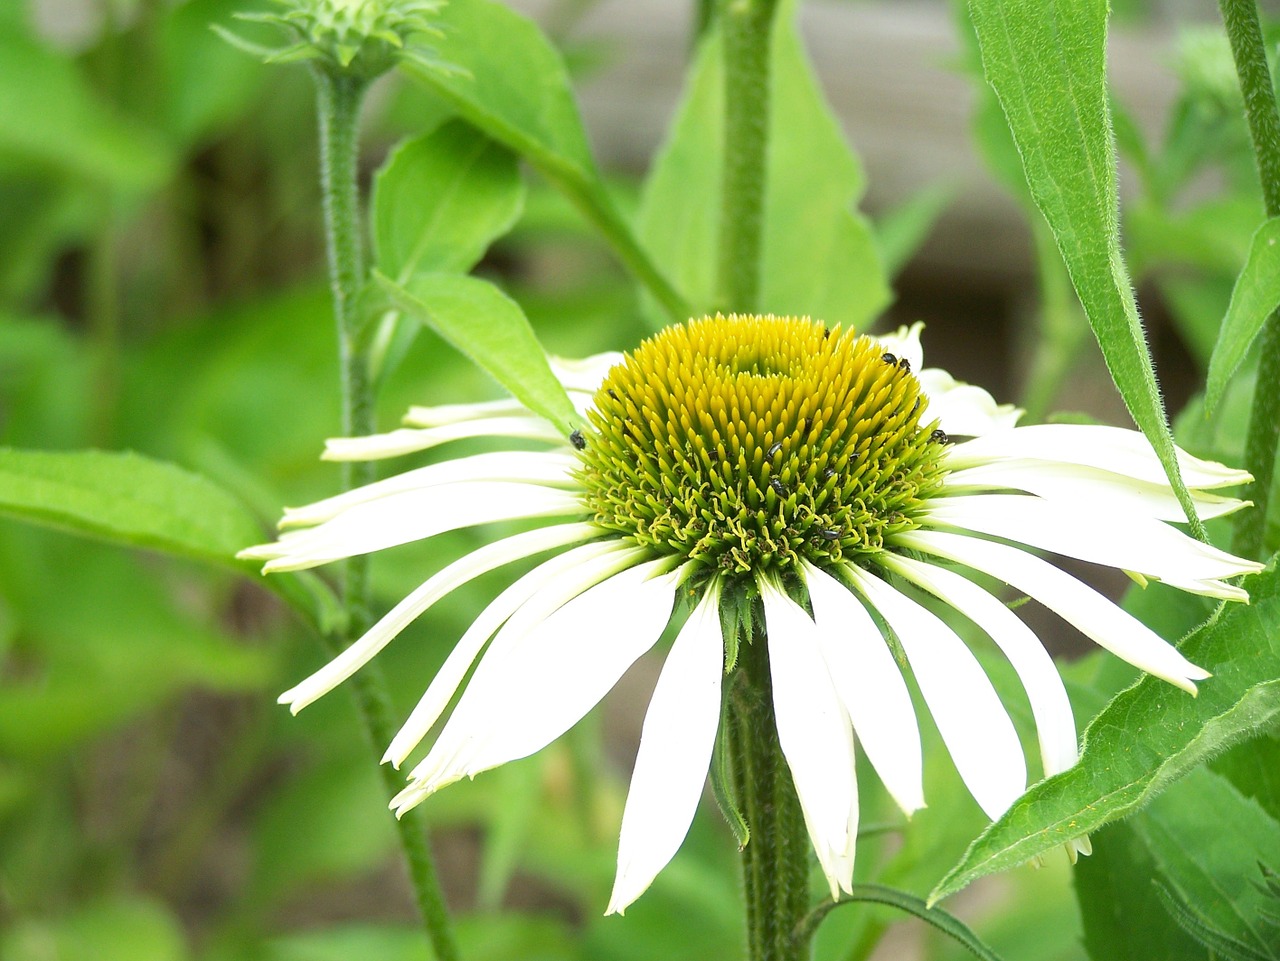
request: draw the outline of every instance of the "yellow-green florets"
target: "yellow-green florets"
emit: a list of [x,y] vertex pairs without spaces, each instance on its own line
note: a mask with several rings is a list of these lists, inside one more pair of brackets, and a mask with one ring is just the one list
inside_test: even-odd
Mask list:
[[802,558],[820,566],[871,561],[893,534],[912,529],[924,501],[941,486],[944,437],[934,424],[920,424],[922,399],[919,385],[906,364],[873,339],[799,317],[714,316],[668,328],[640,345],[608,374],[596,395],[579,473],[596,522],[660,553],[685,557],[726,575],[785,571]]

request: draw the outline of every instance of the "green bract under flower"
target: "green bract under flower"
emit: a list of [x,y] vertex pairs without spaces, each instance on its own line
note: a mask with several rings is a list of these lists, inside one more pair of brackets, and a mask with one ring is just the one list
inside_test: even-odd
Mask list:
[[277,13],[239,14],[238,19],[271,24],[285,29],[295,42],[290,46],[273,50],[259,49],[232,34],[223,32],[229,40],[264,56],[268,62],[310,61],[325,68],[369,81],[392,68],[400,60],[412,60],[431,68],[454,72],[458,69],[441,61],[426,41],[443,36],[434,22],[446,0],[274,0],[283,10]]
[[946,440],[934,423],[921,424],[921,389],[907,362],[887,352],[879,341],[805,319],[732,315],[711,317],[671,327],[640,345],[609,373],[596,394],[582,451],[584,499],[596,522],[658,552],[687,557],[713,570],[746,574],[794,567],[801,558],[824,567],[843,560],[857,563],[881,551],[888,537],[917,527],[916,515],[946,473],[939,464]]

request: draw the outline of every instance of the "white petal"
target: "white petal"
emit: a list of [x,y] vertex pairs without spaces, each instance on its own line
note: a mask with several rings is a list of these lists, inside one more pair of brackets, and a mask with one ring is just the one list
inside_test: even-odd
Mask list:
[[917,530],[894,539],[902,545],[952,560],[993,576],[1034,598],[1058,614],[1095,642],[1136,666],[1194,694],[1196,690],[1193,681],[1211,676],[1207,672],[1188,661],[1171,645],[1149,628],[1088,586],[1033,555],[1013,547],[951,533]]
[[335,438],[327,440],[322,459],[332,461],[358,461],[385,458],[426,450],[447,442],[461,439],[486,436],[566,442],[555,427],[541,418],[529,416],[500,416],[448,423],[423,429],[402,428],[387,433],[356,437]]
[[922,321],[918,321],[909,326],[901,326],[891,333],[873,335],[884,347],[886,351],[893,353],[896,357],[905,359],[909,362],[911,370],[918,371],[923,368],[923,353],[920,336],[925,326]]
[[[1163,467],[1144,435],[1136,431],[1113,427],[1088,425],[1041,424],[992,433],[955,445],[948,452],[948,465],[956,467],[972,466],[1001,458],[1028,458],[1064,463],[1076,463],[1159,484],[1169,483]],[[1184,481],[1192,489],[1211,489],[1242,484],[1252,479],[1248,472],[1197,458],[1178,447],[1177,458]]]
[[440,717],[489,638],[510,618],[536,597],[544,608],[543,616],[598,582],[635,563],[640,553],[616,540],[604,540],[583,545],[549,559],[524,575],[499,594],[478,616],[454,647],[413,710],[392,741],[382,759],[398,768]]
[[[427,781],[447,783],[535,753],[568,730],[601,700],[630,666],[658,640],[669,617],[675,597],[675,575],[660,573],[670,563],[664,559],[634,566],[586,590],[538,623],[499,657],[490,650],[469,685],[431,753],[450,754],[444,765],[430,755],[421,767],[438,771]],[[423,784],[428,791],[438,784]]]
[[1061,504],[1032,496],[1004,494],[940,497],[931,501],[924,512],[928,524],[951,526],[1004,538],[1076,558],[1139,573],[1183,585],[1190,581],[1215,580],[1263,569],[1260,564],[1240,558],[1200,542],[1163,523],[1117,511],[1065,510]]
[[711,589],[701,599],[677,637],[666,660],[648,708],[622,820],[616,878],[606,914],[620,913],[647,889],[659,872],[668,864],[688,833],[708,772],[720,716],[724,654],[718,606],[718,590]]
[[1036,723],[1045,776],[1051,776],[1072,766],[1078,759],[1077,735],[1071,706],[1064,686],[1052,659],[1032,631],[1005,605],[974,583],[952,571],[889,553],[883,561],[888,567],[932,593],[970,619],[990,637],[1009,659],[1026,691]]
[[280,528],[317,525],[331,519],[352,506],[393,494],[436,487],[448,483],[483,481],[508,481],[539,484],[576,486],[572,473],[581,463],[568,451],[502,451],[484,453],[453,459],[403,472],[300,508],[286,508]]
[[526,414],[525,408],[514,397],[476,403],[429,406],[411,406],[402,421],[405,426],[422,428],[433,427],[490,417]]
[[580,523],[543,528],[518,534],[479,548],[447,566],[406,597],[362,636],[318,671],[279,696],[279,703],[288,704],[295,714],[351,676],[378,653],[410,623],[437,601],[473,578],[515,560],[597,536],[602,532],[591,524]]
[[585,358],[564,358],[552,355],[548,359],[553,371],[567,390],[584,392],[594,394],[611,369],[625,361],[624,355],[620,352],[612,351],[589,356]]
[[[951,471],[945,478],[946,489],[960,491],[965,488],[991,490],[1004,488],[1024,491],[1073,505],[1073,511],[1117,510],[1138,513],[1151,518],[1178,523],[1185,521],[1185,513],[1168,484],[1142,481],[1083,465],[1024,459],[1007,459]],[[1200,518],[1208,519],[1226,515],[1245,506],[1248,502],[1200,491],[1191,491]]]
[[1026,765],[1013,724],[980,665],[958,636],[939,618],[880,579],[857,567],[849,568],[856,585],[875,609],[879,611],[899,639],[925,700],[961,776],[981,808],[994,820],[1026,789]]
[[851,719],[861,746],[894,800],[907,815],[925,806],[922,782],[922,753],[918,725],[908,688],[878,627],[854,594],[835,579],[807,562],[804,567],[817,633],[818,644],[836,690]]
[[834,898],[851,888],[858,813],[854,749],[851,722],[837,695],[818,647],[816,626],[807,613],[768,581],[760,583],[764,607],[774,709],[780,746],[787,761],[812,842]]
[[1011,404],[998,404],[989,392],[982,388],[957,381],[946,371],[936,368],[920,370],[917,377],[928,402],[920,419],[920,424],[927,424],[935,418],[939,420],[941,429],[950,435],[975,437],[1012,428],[1024,412]]
[[408,491],[356,505],[333,519],[312,528],[284,533],[276,543],[243,551],[241,556],[257,559],[270,558],[263,572],[304,569],[340,559],[385,549],[465,527],[509,520],[582,514],[584,509],[577,493],[529,484],[506,482],[469,482],[443,485],[426,491]]

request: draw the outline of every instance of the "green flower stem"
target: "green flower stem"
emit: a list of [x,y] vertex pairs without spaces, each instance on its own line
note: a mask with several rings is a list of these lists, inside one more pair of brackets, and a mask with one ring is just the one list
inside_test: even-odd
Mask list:
[[[317,83],[322,187],[327,249],[337,331],[342,392],[342,430],[350,437],[374,432],[374,400],[367,355],[361,346],[362,320],[357,302],[365,279],[357,174],[359,113],[368,81],[319,66],[312,71]],[[426,931],[436,956],[443,961],[457,961],[458,951],[428,845],[426,830],[420,815],[414,810],[396,822],[410,878]],[[377,758],[395,732],[385,682],[377,665],[368,665],[350,681],[357,706]],[[363,634],[372,619],[367,557],[350,558],[344,570],[343,604],[347,614],[346,630],[338,635],[323,635],[333,656]],[[371,462],[344,463],[343,484],[345,490],[374,480]],[[403,787],[400,775],[388,765],[378,767],[389,797]]]
[[725,139],[722,205],[719,244],[718,301],[730,310],[741,313],[756,312],[759,296],[761,265],[761,243],[769,119],[770,45],[777,0],[722,0],[719,12],[724,41],[725,65]]
[[730,750],[732,755],[735,794],[750,830],[750,839],[742,850],[750,961],[800,961],[808,956],[808,930],[798,924],[808,909],[808,838],[802,814],[788,767],[778,741],[765,636],[758,632],[749,643],[741,643],[734,688],[728,701]]
[[[1280,121],[1255,0],[1219,0],[1219,7],[1228,34],[1245,105],[1245,113],[1252,139],[1268,218],[1280,216]],[[1246,442],[1245,465],[1255,478],[1245,496],[1255,503],[1254,510],[1239,512],[1234,531],[1233,552],[1250,558],[1262,555],[1280,426],[1280,338],[1280,312],[1273,313],[1265,323],[1258,341],[1260,361]]]

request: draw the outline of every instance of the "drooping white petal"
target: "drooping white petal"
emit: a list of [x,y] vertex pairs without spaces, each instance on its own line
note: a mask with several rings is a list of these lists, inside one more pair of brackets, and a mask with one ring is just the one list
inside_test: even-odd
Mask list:
[[[489,603],[455,645],[408,718],[394,737],[381,760],[398,768],[425,736],[444,711],[489,638],[518,611],[524,611],[537,598],[540,619],[588,588],[637,562],[640,552],[615,540],[604,540],[583,545],[552,557],[518,579]],[[500,645],[494,656],[502,657]],[[511,634],[520,632],[517,623]]]
[[812,842],[834,898],[851,889],[858,811],[854,748],[851,722],[834,688],[818,646],[817,629],[809,615],[777,587],[764,580],[761,591],[765,615],[773,701],[780,747],[787,761]]
[[622,820],[616,878],[606,914],[621,913],[647,889],[659,872],[668,864],[688,833],[708,773],[720,715],[724,653],[719,614],[719,591],[713,588],[702,597],[677,637],[666,660],[648,708]]
[[884,618],[899,639],[921,691],[959,773],[981,808],[992,820],[1000,816],[1026,787],[1026,768],[1016,731],[988,678],[966,645],[942,620],[877,577],[852,565],[849,570],[859,590]]
[[428,406],[411,406],[401,422],[407,427],[426,428],[492,417],[513,415],[517,416],[527,413],[525,408],[513,397],[482,402]]
[[248,549],[239,556],[255,559],[267,559],[263,573],[309,568],[333,561],[432,537],[451,530],[508,520],[583,514],[582,502],[576,493],[536,485],[510,482],[470,482],[443,485],[424,491],[407,491],[353,506],[334,519],[308,529],[283,533],[276,543]]
[[1166,680],[1192,694],[1196,693],[1194,682],[1211,675],[1187,660],[1170,644],[1149,628],[1088,586],[1032,554],[1009,546],[947,532],[917,530],[894,538],[897,544],[949,559],[993,576],[1034,598],[1058,614],[1095,642],[1137,667]]
[[553,371],[567,390],[594,394],[599,388],[605,377],[612,368],[624,362],[625,358],[622,353],[615,351],[608,351],[582,358],[567,358],[552,356],[548,358]]
[[817,630],[817,642],[836,691],[850,717],[864,752],[898,805],[908,815],[925,806],[922,782],[922,753],[918,725],[908,688],[890,651],[873,619],[849,589],[812,564],[805,563],[804,570]]
[[925,327],[922,321],[918,321],[909,326],[903,325],[889,333],[873,335],[884,347],[889,352],[900,358],[907,360],[912,371],[920,371],[923,367],[923,352],[921,342],[921,333]]
[[427,428],[401,428],[387,433],[364,436],[327,439],[322,459],[332,461],[357,461],[387,458],[430,449],[449,441],[485,436],[530,439],[564,443],[568,442],[554,426],[541,418],[530,416],[496,416],[449,423]]
[[891,569],[932,593],[970,619],[993,640],[1009,660],[1026,690],[1036,724],[1045,776],[1051,776],[1072,766],[1078,759],[1077,735],[1071,706],[1065,688],[1052,659],[1032,631],[1006,606],[973,582],[952,571],[897,555],[887,553],[884,563]]
[[659,639],[674,604],[676,575],[661,572],[670,564],[664,559],[636,565],[586,590],[538,623],[498,658],[491,650],[472,679],[431,753],[449,757],[443,765],[430,755],[420,767],[433,772],[415,786],[426,794],[440,786],[529,755],[548,745],[589,712],[618,681],[624,672]]
[[926,424],[938,419],[942,430],[950,435],[975,437],[1014,427],[1024,411],[1011,404],[999,404],[988,391],[980,387],[956,381],[948,372],[937,368],[929,368],[919,371],[917,378],[928,400],[919,423]]
[[289,706],[294,715],[351,676],[377,654],[409,624],[436,602],[463,584],[486,572],[519,559],[596,536],[602,532],[592,524],[576,523],[531,530],[485,545],[445,567],[402,600],[360,638],[305,680],[280,695],[278,702]]
[[924,513],[927,524],[949,526],[1000,537],[1080,559],[1132,571],[1162,580],[1175,581],[1184,589],[1194,589],[1188,582],[1220,579],[1263,569],[1261,565],[1237,557],[1189,537],[1177,529],[1151,519],[1115,511],[1065,510],[1060,504],[1032,496],[996,494],[944,497],[931,500]]
[[[1187,517],[1168,484],[1138,480],[1084,465],[1024,459],[1007,459],[952,471],[945,477],[946,489],[962,492],[966,489],[996,490],[1002,488],[1020,490],[1048,499],[1070,504],[1072,512],[1115,511],[1132,512],[1163,521],[1184,522]],[[1224,516],[1247,505],[1246,501],[1201,491],[1191,491],[1200,518],[1207,519]]]
[[[1108,426],[1053,424],[1040,424],[991,433],[953,446],[948,452],[947,465],[956,468],[972,466],[1003,458],[1031,459],[1080,464],[1159,484],[1168,484],[1164,470],[1148,441],[1140,432]],[[1184,482],[1192,489],[1212,489],[1246,483],[1252,479],[1248,472],[1198,458],[1178,447],[1177,458]]]
[[569,451],[502,451],[484,453],[448,460],[403,472],[299,508],[286,508],[279,527],[290,528],[315,525],[334,518],[350,507],[393,494],[436,487],[444,484],[481,481],[507,481],[539,484],[577,486],[571,473],[580,463]]

